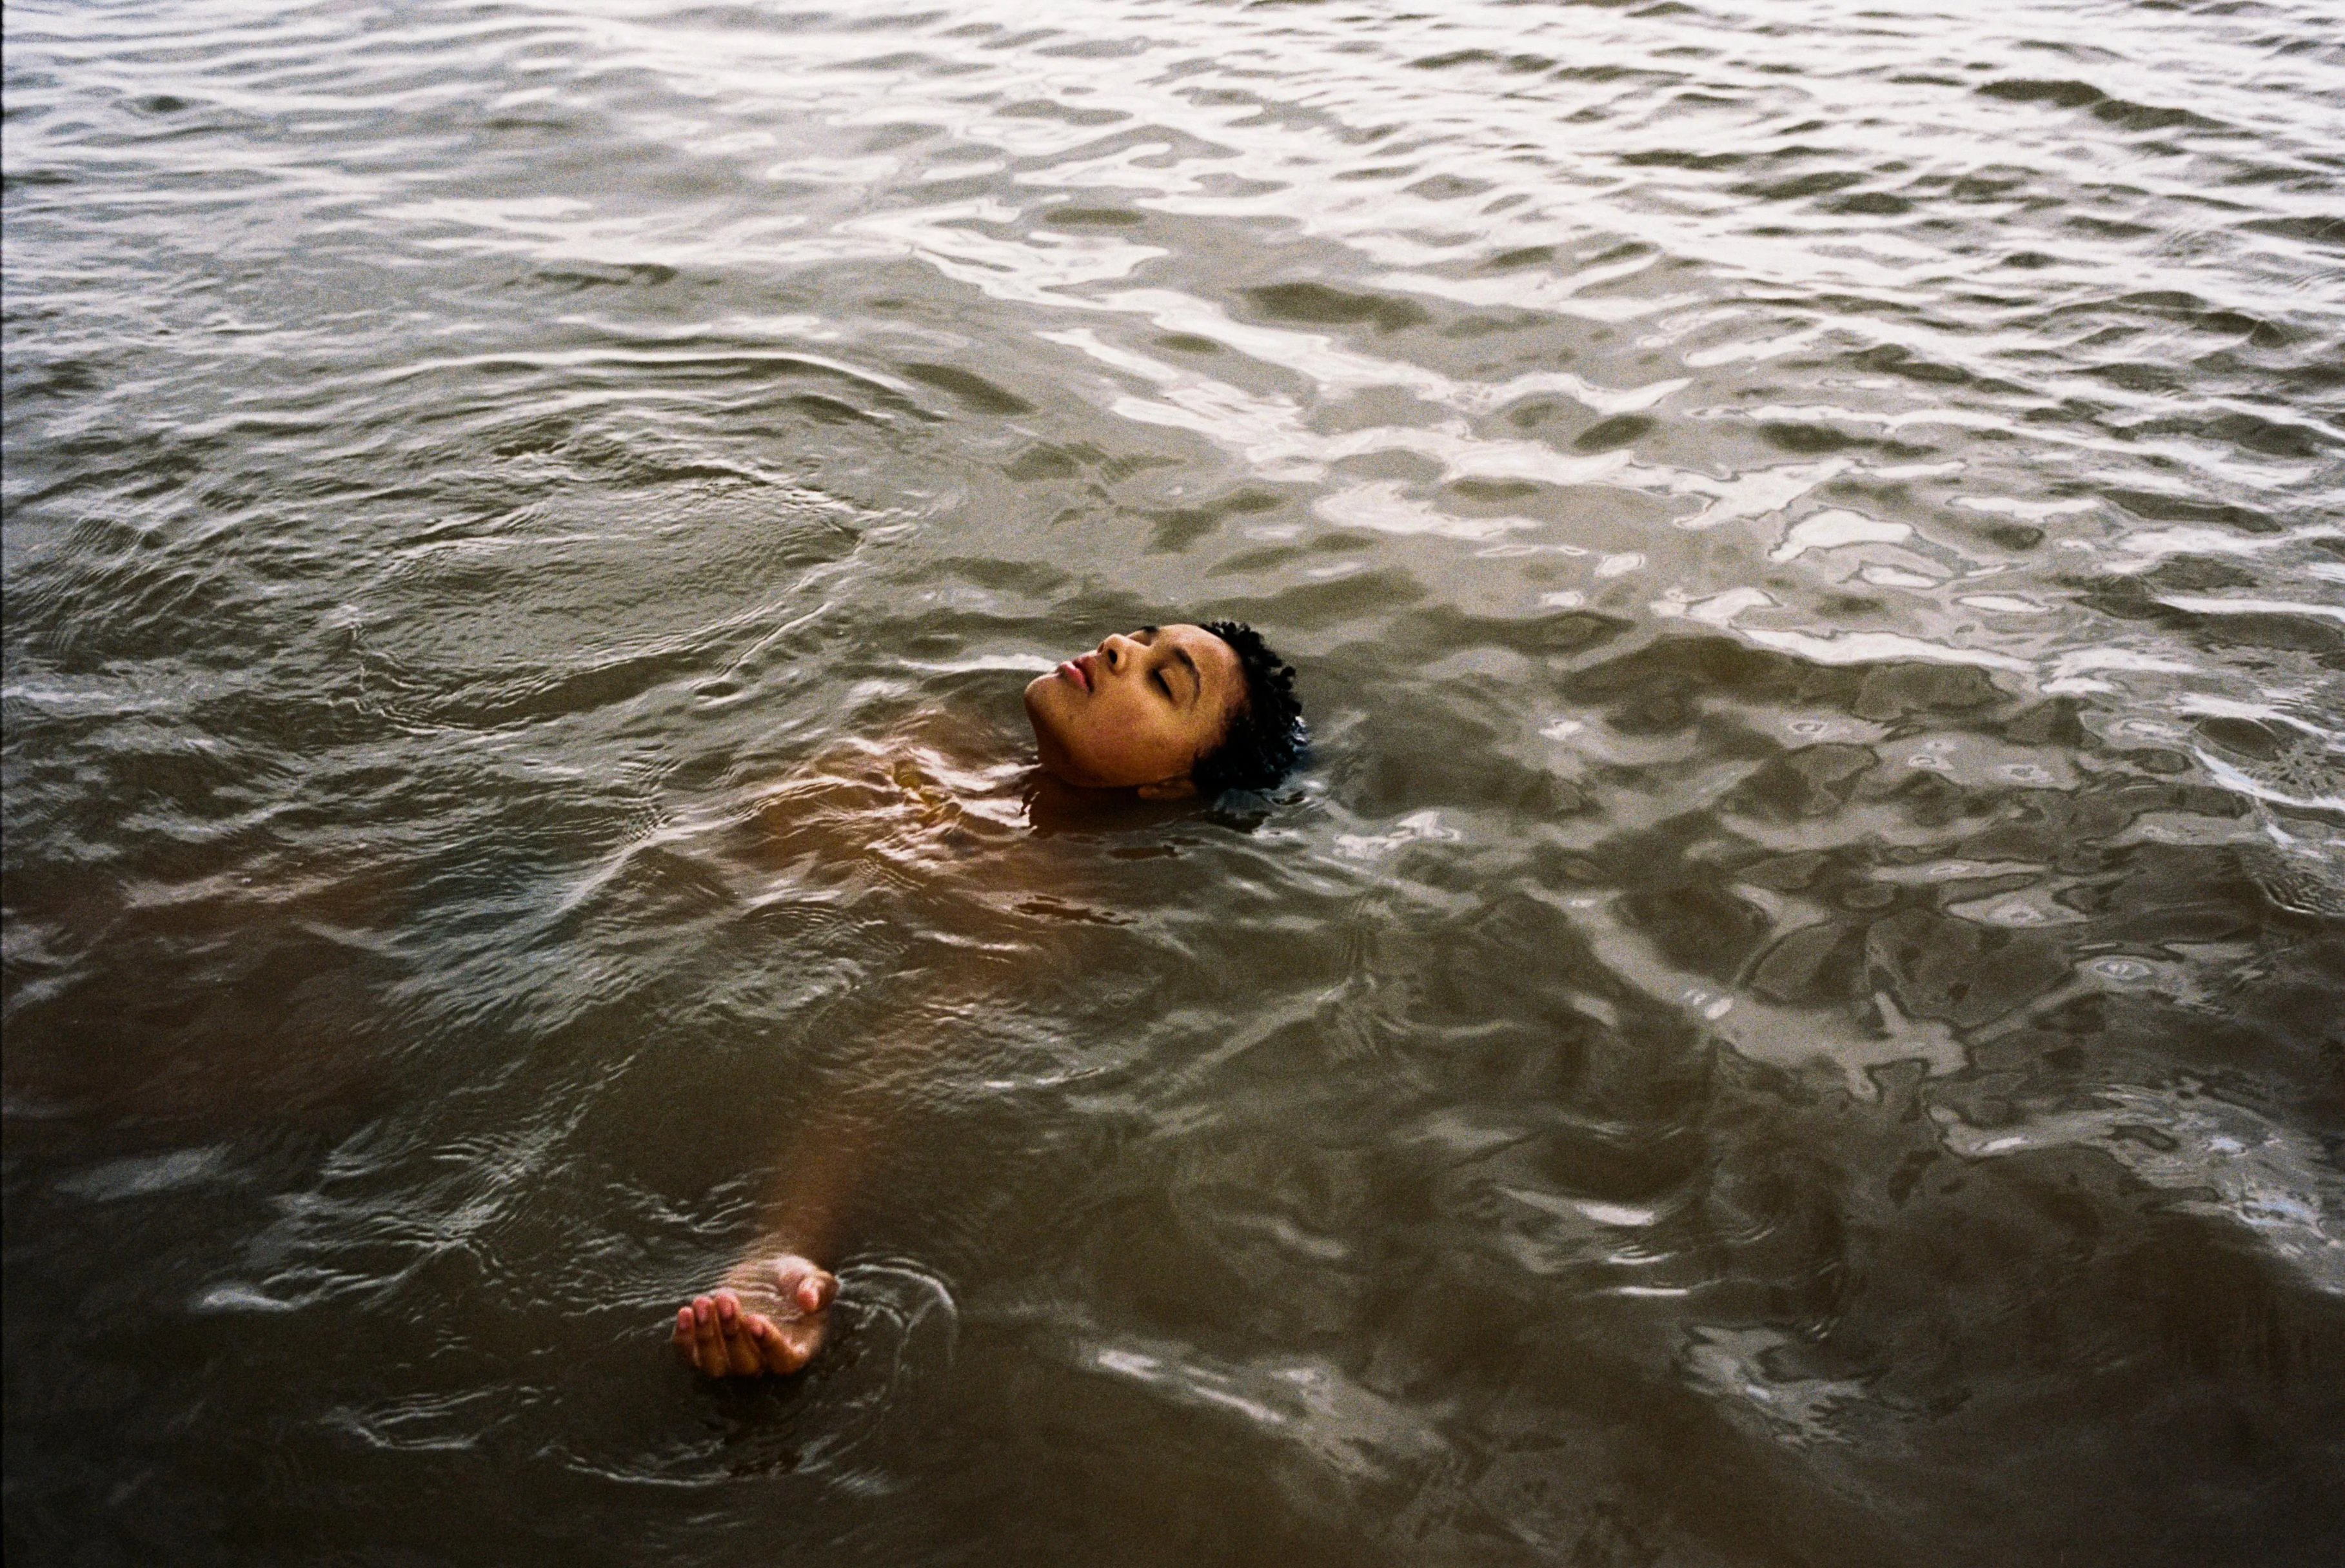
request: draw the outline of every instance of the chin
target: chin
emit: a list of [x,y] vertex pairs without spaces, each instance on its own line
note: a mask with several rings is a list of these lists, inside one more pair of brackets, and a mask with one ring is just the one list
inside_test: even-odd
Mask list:
[[1056,727],[1052,721],[1053,693],[1051,689],[1058,678],[1054,673],[1038,677],[1028,684],[1022,694],[1025,712],[1040,743],[1044,741],[1048,733]]
[[1073,777],[1068,753],[1059,737],[1059,724],[1054,721],[1051,685],[1058,678],[1053,674],[1036,678],[1024,691],[1024,706],[1036,740],[1038,758],[1044,770],[1064,782],[1080,785],[1081,781]]

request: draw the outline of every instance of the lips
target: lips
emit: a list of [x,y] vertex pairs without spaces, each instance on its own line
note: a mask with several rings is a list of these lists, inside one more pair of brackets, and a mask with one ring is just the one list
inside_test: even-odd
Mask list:
[[1093,689],[1090,670],[1084,661],[1090,657],[1086,654],[1083,660],[1064,661],[1059,665],[1056,672],[1060,676],[1071,682],[1087,693]]

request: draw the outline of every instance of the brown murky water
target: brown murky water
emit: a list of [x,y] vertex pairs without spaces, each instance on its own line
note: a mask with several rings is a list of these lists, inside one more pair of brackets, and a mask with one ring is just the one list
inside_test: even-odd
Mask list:
[[[15,1563],[2333,1563],[2345,1535],[2345,30],[2330,0],[2234,4],[1074,5],[46,4],[5,11],[5,1532]],[[761,836],[760,802],[825,749],[950,708],[1013,755],[1022,679],[1111,629],[1206,612],[1250,617],[1302,666],[1316,749],[1288,791],[1214,812],[1036,824],[998,773],[982,855],[888,841],[853,874]],[[711,1390],[667,1360],[663,1315],[727,1262],[791,1134],[883,1045],[930,1044],[858,1215],[836,1349],[789,1386]],[[980,947],[996,982],[940,999],[924,977]]]

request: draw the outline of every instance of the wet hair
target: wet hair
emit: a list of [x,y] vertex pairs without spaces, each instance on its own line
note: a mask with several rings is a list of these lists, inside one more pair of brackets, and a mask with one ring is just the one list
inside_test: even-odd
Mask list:
[[1272,650],[1255,630],[1242,622],[1204,622],[1203,629],[1227,643],[1236,654],[1244,677],[1245,700],[1232,712],[1221,740],[1193,764],[1192,778],[1201,795],[1209,800],[1226,790],[1267,790],[1277,784],[1300,757],[1305,737],[1299,703],[1292,691],[1296,673]]

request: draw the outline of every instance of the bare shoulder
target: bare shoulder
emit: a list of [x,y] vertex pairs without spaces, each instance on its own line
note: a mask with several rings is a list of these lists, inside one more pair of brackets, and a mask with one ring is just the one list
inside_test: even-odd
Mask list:
[[836,739],[757,794],[751,825],[766,853],[793,863],[809,855],[842,866],[862,864],[950,865],[983,857],[982,851],[1003,848],[1025,831],[1022,788],[1031,764],[1000,734],[956,715],[925,711],[879,734]]

